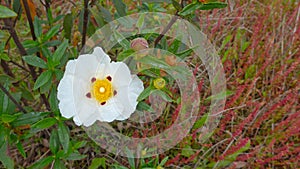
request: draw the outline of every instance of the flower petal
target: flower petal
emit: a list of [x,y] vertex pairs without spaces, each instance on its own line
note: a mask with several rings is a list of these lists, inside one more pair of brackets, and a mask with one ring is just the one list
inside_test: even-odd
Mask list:
[[109,99],[106,104],[98,107],[98,112],[101,118],[98,120],[106,122],[111,122],[117,118],[119,116],[120,116],[124,109],[124,107],[117,99],[113,98]]
[[80,55],[77,60],[76,71],[75,73],[76,75],[77,76],[83,80],[88,81],[90,81],[91,78],[96,76],[96,73],[99,72],[99,67],[104,66],[107,64],[109,64],[110,60],[109,56],[103,52],[102,48],[98,47],[97,47],[93,50],[95,51],[91,54],[88,54]]
[[96,56],[101,64],[106,64],[110,63],[111,60],[109,56],[105,53],[101,47],[95,47],[93,52],[92,54]]
[[58,86],[58,92],[57,97],[59,101],[59,108],[63,117],[69,118],[75,115],[75,108],[73,94],[73,90],[71,86],[73,86],[73,82],[75,69],[76,65],[76,60],[71,60],[73,61],[69,61],[66,66],[66,70],[64,75]]
[[122,103],[125,108],[121,115],[117,117],[117,120],[124,120],[130,117],[131,114],[135,111],[137,104],[138,104],[137,99],[139,95],[144,89],[143,82],[135,75],[134,74],[131,83],[130,82],[129,86],[120,88],[117,93],[116,98],[117,99]]
[[131,76],[130,71],[128,67],[125,63],[121,62],[113,62],[109,64],[108,64],[106,68],[106,76],[110,75],[111,77],[112,75],[112,82],[113,86],[117,89],[122,86],[128,86],[131,81]]

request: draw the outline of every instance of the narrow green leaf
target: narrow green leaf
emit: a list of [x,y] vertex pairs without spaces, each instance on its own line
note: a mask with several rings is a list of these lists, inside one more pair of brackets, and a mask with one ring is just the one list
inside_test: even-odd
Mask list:
[[39,121],[33,125],[32,124],[31,130],[34,132],[40,131],[44,129],[46,129],[52,126],[57,123],[57,120],[55,118],[51,117],[47,118],[46,118]]
[[64,37],[67,39],[71,40],[71,35],[73,24],[73,17],[71,13],[70,13],[66,15],[65,15],[63,23],[63,29],[65,32]]
[[58,152],[59,148],[59,141],[58,134],[57,130],[52,130],[50,137],[49,145],[50,149],[50,151],[54,154],[56,154]]
[[22,156],[25,158],[26,158],[26,153],[24,149],[22,144],[20,144],[22,143],[18,141],[16,144],[17,148]]
[[104,158],[94,158],[92,161],[92,162],[88,169],[96,169],[101,168],[106,169],[107,168],[106,165],[106,159]]
[[210,10],[218,8],[223,8],[227,7],[227,4],[226,3],[218,2],[209,2],[211,3],[203,4],[202,7],[201,5],[199,9],[202,10]]
[[193,129],[197,129],[203,126],[205,123],[208,117],[208,113],[204,115],[200,118],[200,119],[196,121],[193,127]]
[[7,123],[9,123],[17,119],[19,115],[19,114],[14,115],[8,114],[2,114],[1,116],[2,122]]
[[39,160],[31,166],[30,165],[29,169],[40,169],[44,168],[50,164],[51,164],[54,159],[54,157],[50,156]]
[[154,87],[150,86],[145,89],[143,91],[139,96],[137,100],[139,102],[143,100],[149,96],[155,89]]
[[192,13],[193,13],[202,6],[202,4],[198,2],[196,3],[192,3],[186,6],[182,9],[183,10],[179,12],[179,15],[184,16],[188,15]]
[[166,157],[160,162],[159,166],[163,166],[167,161],[169,157],[168,156]]
[[234,92],[229,90],[227,90],[222,92],[221,92],[215,95],[210,96],[205,99],[207,101],[216,99],[215,100],[223,99],[227,97],[228,96],[232,95]]
[[84,147],[85,146],[87,142],[85,141],[78,141],[80,142],[76,142],[73,146],[74,149],[78,149]]
[[154,89],[153,94],[156,94],[162,97],[163,99],[164,100],[168,102],[173,102],[174,100],[166,93],[161,90],[155,90]]
[[65,52],[68,46],[68,41],[66,40],[64,40],[61,45],[57,48],[52,57],[52,59],[55,64],[55,65],[59,65],[60,61],[64,55]]
[[96,21],[99,27],[100,27],[104,26],[106,22],[105,21],[102,15],[100,14],[99,13],[100,7],[97,3],[96,6],[95,5],[92,9],[91,7],[90,10]]
[[66,169],[66,168],[62,160],[58,159],[55,159],[54,166],[53,168],[58,169]]
[[70,139],[69,133],[67,127],[62,123],[64,122],[59,122],[58,125],[58,134],[61,145],[63,146],[64,152],[67,152],[69,147],[69,140],[70,142],[69,137]]
[[172,0],[172,4],[177,11],[181,11],[182,10],[182,6],[175,0]]
[[55,87],[53,87],[50,93],[49,100],[51,110],[54,112],[58,111],[58,104],[57,93],[56,95],[57,91]]
[[44,42],[49,40],[50,39],[56,34],[59,32],[60,26],[61,25],[56,25],[52,27],[45,35],[43,40]]
[[85,156],[87,155],[83,155],[78,152],[73,152],[75,153],[71,153],[66,159],[67,160],[81,160],[87,157]]
[[46,70],[48,71],[43,72],[37,79],[34,85],[33,91],[34,90],[35,90],[39,88],[49,81],[49,79],[53,78],[52,77],[52,72],[50,70]]
[[139,102],[137,106],[137,110],[143,111],[154,112],[154,111],[151,106],[144,102]]
[[5,53],[0,53],[0,61],[1,59],[6,61],[10,61],[10,60],[9,56]]
[[42,24],[40,19],[36,16],[35,15],[33,26],[34,24],[34,32],[36,37],[39,38],[42,34]]
[[17,15],[15,12],[8,8],[4,6],[0,5],[0,18],[2,19],[7,18],[16,17]]
[[118,54],[117,59],[118,61],[122,61],[131,55],[135,52],[133,49],[127,49],[129,50],[125,50]]
[[11,124],[13,127],[17,127],[26,125],[30,125],[37,122],[38,121],[43,118],[47,115],[47,113],[41,112],[30,112],[32,113],[23,114],[19,116],[16,120],[11,123]]
[[7,155],[7,143],[4,143],[0,148],[0,161],[1,161],[5,168],[9,169],[13,169],[14,167],[14,163],[12,159]]
[[47,67],[47,63],[42,59],[36,56],[32,55],[27,55],[29,56],[24,56],[22,57],[25,62],[30,65],[37,67],[46,69]]
[[105,8],[104,7],[99,5],[101,13],[106,22],[111,22],[113,20],[111,15],[110,11]]
[[113,4],[114,4],[117,10],[117,14],[118,13],[120,17],[122,17],[126,15],[126,6],[122,0],[113,0]]

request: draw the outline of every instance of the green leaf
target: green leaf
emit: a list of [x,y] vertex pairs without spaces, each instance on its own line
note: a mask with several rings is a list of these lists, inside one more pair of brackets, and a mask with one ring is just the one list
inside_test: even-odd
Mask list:
[[48,82],[50,78],[51,80],[52,76],[52,72],[50,70],[46,70],[48,71],[43,72],[37,79],[34,85],[33,91],[34,90],[35,90],[39,88]]
[[188,146],[185,146],[182,150],[181,154],[186,157],[189,157],[195,153],[193,149],[192,149],[190,145],[186,145]]
[[245,74],[245,79],[252,78],[255,76],[256,70],[256,65],[252,65],[248,67]]
[[58,66],[62,58],[63,57],[66,50],[68,46],[68,41],[66,40],[64,40],[61,45],[57,48],[52,57],[53,63],[54,61],[55,67],[57,64]]
[[150,86],[145,89],[143,91],[139,96],[137,100],[139,102],[143,100],[149,96],[154,90],[156,90],[154,87]]
[[219,8],[223,8],[227,7],[227,4],[226,3],[218,2],[209,2],[211,3],[203,4],[202,7],[201,5],[199,9],[202,10],[209,10]]
[[182,10],[182,6],[175,0],[172,0],[172,4],[177,11],[181,11]]
[[64,122],[59,122],[58,125],[58,134],[60,142],[64,150],[64,152],[67,152],[69,148],[69,140],[70,142],[69,138],[70,138],[69,134],[68,129],[63,123]]
[[62,160],[58,159],[55,159],[54,166],[53,168],[56,169],[66,169],[66,168]]
[[87,155],[81,155],[80,153],[76,152],[72,153],[65,159],[68,160],[81,160],[87,157],[85,156]]
[[23,56],[22,58],[27,64],[37,67],[46,69],[47,67],[47,63],[42,59],[36,56],[32,55],[27,55],[29,56]]
[[131,49],[130,48],[130,43],[122,34],[117,31],[115,31],[114,30],[113,35],[117,43],[118,42],[124,49],[125,50]]
[[17,119],[12,122],[11,124],[13,127],[17,127],[26,125],[30,125],[40,120],[41,119],[43,119],[46,115],[47,117],[47,113],[41,112],[33,112],[29,113],[20,115]]
[[168,102],[173,102],[174,100],[166,93],[161,90],[155,90],[154,89],[153,94],[155,93],[162,97],[163,99],[164,100]]
[[111,15],[110,11],[103,7],[104,6],[99,5],[101,13],[102,13],[102,15],[106,22],[111,22],[113,20]]
[[50,151],[54,154],[56,154],[58,152],[59,148],[59,141],[58,134],[57,130],[52,130],[50,137],[49,145],[50,149]]
[[200,119],[196,121],[193,127],[193,129],[197,129],[203,126],[205,123],[208,117],[208,113],[204,115],[200,118]]
[[35,15],[33,26],[34,24],[34,32],[36,37],[39,38],[42,34],[42,25],[40,24],[42,24],[40,19],[36,16]]
[[228,96],[232,95],[234,92],[229,90],[227,90],[222,92],[221,92],[215,95],[210,96],[205,99],[207,101],[216,99],[215,100],[223,99],[227,97]]
[[7,18],[16,17],[17,15],[15,12],[8,8],[4,6],[0,5],[0,18],[2,19]]
[[50,164],[51,164],[54,159],[54,157],[50,156],[45,158],[44,158],[37,161],[36,163],[29,167],[29,169],[40,169],[44,168]]
[[154,111],[151,106],[144,102],[139,102],[137,106],[137,110],[143,111],[154,112]]
[[73,146],[74,149],[78,149],[84,147],[85,146],[87,142],[85,141],[78,141],[80,142],[76,142]]
[[178,14],[182,16],[185,16],[190,14],[193,13],[202,6],[202,4],[198,2],[196,3],[192,3],[184,7]]
[[63,29],[65,32],[64,37],[67,39],[71,40],[71,35],[73,24],[73,17],[71,13],[70,13],[66,15],[65,15],[63,23]]
[[25,159],[26,157],[26,153],[24,149],[22,144],[20,144],[22,143],[18,141],[16,144],[16,146],[20,153]]
[[51,117],[47,118],[46,118],[39,121],[33,125],[32,126],[31,128],[32,132],[37,132],[48,128],[52,126],[57,123],[57,120],[55,118]]
[[113,0],[113,2],[117,10],[117,14],[118,13],[120,17],[122,17],[126,15],[126,6],[122,0]]
[[0,160],[4,166],[5,168],[9,169],[13,169],[14,167],[14,163],[12,159],[6,154],[7,152],[7,143],[5,143],[1,146],[0,151]]
[[94,158],[92,161],[92,162],[88,169],[96,169],[101,168],[106,169],[107,168],[106,165],[106,159],[104,158]]
[[122,61],[131,55],[135,52],[133,49],[127,49],[129,50],[125,50],[118,54],[117,59],[117,61]]
[[1,59],[6,61],[10,61],[10,60],[9,56],[5,53],[0,53],[0,61]]
[[56,95],[57,91],[55,87],[53,87],[50,93],[49,100],[51,110],[54,112],[58,111],[58,104],[57,93]]
[[19,115],[20,114],[9,115],[11,114],[2,114],[1,118],[2,120],[2,122],[7,123],[9,123],[15,120],[16,120]]
[[92,8],[90,8],[90,11],[95,18],[96,21],[99,26],[100,27],[104,26],[106,22],[105,21],[102,15],[100,14],[99,13],[100,6],[97,4],[95,4],[97,5]]
[[43,40],[46,41],[47,41],[53,37],[53,36],[59,32],[60,26],[61,25],[56,25],[50,29],[45,35]]
[[165,157],[160,163],[159,166],[163,166],[167,161],[169,157]]

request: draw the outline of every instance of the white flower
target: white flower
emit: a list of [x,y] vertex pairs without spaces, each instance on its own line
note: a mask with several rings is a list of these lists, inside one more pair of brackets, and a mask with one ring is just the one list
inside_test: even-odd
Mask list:
[[58,92],[57,96],[59,101],[59,108],[63,117],[69,118],[73,117],[74,122],[78,125],[90,126],[97,120],[104,122],[111,122],[114,120],[123,120],[128,119],[135,110],[137,105],[137,99],[140,93],[144,90],[143,83],[136,75],[131,75],[129,69],[125,63],[121,62],[111,62],[110,58],[100,47],[96,47],[92,54],[79,55],[78,59],[68,61],[64,75],[58,86]]

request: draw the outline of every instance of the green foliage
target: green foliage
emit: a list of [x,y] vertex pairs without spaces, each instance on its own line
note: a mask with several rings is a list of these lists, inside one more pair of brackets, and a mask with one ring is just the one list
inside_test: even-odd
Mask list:
[[17,15],[15,12],[4,6],[0,5],[0,17],[1,19],[6,18],[16,17]]

